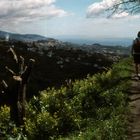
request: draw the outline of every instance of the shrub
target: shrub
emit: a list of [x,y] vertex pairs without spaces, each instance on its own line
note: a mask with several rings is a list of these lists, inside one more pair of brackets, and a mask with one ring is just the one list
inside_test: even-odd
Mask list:
[[117,64],[113,65],[112,69],[110,69],[106,72],[100,74],[96,74],[92,76],[88,75],[86,79],[80,80],[75,80],[74,82],[70,82],[67,86],[63,86],[59,89],[51,88],[53,89],[48,88],[48,89],[40,92],[40,96],[31,98],[33,99],[28,103],[27,108],[27,117],[25,121],[25,130],[22,128],[18,128],[10,121],[9,114],[9,108],[5,106],[1,108],[0,121],[0,126],[1,135],[7,138],[8,137],[15,138],[26,139],[26,134],[28,139],[32,140],[43,139],[62,139],[60,140],[66,139],[87,140],[91,139],[100,140],[126,140],[126,133],[125,126],[126,128],[127,119],[125,115],[128,111],[127,102],[128,97],[126,92],[127,88],[130,83],[128,79],[130,78],[131,70],[130,60],[124,60]]

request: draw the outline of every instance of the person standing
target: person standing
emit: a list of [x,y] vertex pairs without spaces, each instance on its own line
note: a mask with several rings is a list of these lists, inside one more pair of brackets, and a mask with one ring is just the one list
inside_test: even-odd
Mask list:
[[133,41],[131,53],[132,54],[135,66],[135,69],[136,75],[139,79],[140,78],[139,74],[139,70],[140,58],[140,31],[139,31],[135,40]]

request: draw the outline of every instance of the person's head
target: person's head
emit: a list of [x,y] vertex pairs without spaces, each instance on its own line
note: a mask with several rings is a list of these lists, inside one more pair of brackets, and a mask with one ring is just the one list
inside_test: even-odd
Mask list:
[[137,37],[140,37],[140,30],[137,35]]

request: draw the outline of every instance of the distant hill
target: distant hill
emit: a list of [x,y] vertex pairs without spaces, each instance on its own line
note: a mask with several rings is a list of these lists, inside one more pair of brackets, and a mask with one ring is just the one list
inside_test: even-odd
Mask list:
[[82,45],[85,44],[90,45],[95,44],[99,44],[109,46],[107,45],[111,46],[115,46],[117,45],[126,47],[127,46],[131,46],[132,42],[133,39],[131,38],[92,38],[94,39],[78,38],[77,36],[69,37],[65,36],[67,37],[59,37],[49,38],[41,35],[33,34],[22,34],[14,33],[3,31],[0,30],[0,38],[1,40],[14,41],[32,42],[34,41],[51,42],[56,43],[57,41],[57,44],[61,44],[62,47],[64,45],[63,42],[68,42],[72,44]]
[[47,39],[47,40],[34,42],[34,45],[37,46],[40,51],[43,49],[44,50],[48,50],[48,48],[56,48],[61,49],[59,48],[63,49],[61,48],[68,50],[72,48],[73,49],[80,49],[87,52],[91,52],[102,53],[102,54],[107,53],[116,54],[121,55],[119,54],[128,55],[130,54],[130,49],[131,49],[129,45],[129,47],[125,46],[125,47],[121,45],[105,45],[105,44],[103,45],[99,43],[95,43],[90,45],[84,44],[78,44],[70,42],[64,42],[56,39],[50,38]]
[[54,37],[57,38],[59,40],[66,42],[66,41],[69,42],[78,44],[82,45],[80,44],[86,44],[90,45],[96,43],[103,45],[109,45],[114,46],[118,45],[126,47],[127,46],[131,46],[132,44],[133,38],[101,38],[103,37],[99,38],[86,38],[80,37],[82,38],[75,36],[69,36],[71,37],[67,36],[63,37],[64,36],[60,37],[62,36],[58,37]]
[[47,40],[47,37],[39,35],[33,34],[19,34],[13,33],[2,31],[0,31],[0,39],[11,40],[24,41],[28,42],[32,41],[30,42],[34,41],[43,40]]

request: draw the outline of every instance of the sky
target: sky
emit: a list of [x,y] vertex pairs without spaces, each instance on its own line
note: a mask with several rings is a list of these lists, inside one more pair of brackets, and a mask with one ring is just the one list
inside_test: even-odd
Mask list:
[[67,37],[86,38],[84,39],[91,38],[89,39],[96,38],[111,38],[109,37],[118,38],[134,38],[140,29],[140,15],[132,15],[125,11],[121,13],[117,13],[113,15],[108,18],[107,15],[109,15],[107,9],[110,8],[120,0],[0,0],[0,30],[18,33],[23,33],[38,34],[43,35],[47,37]]

